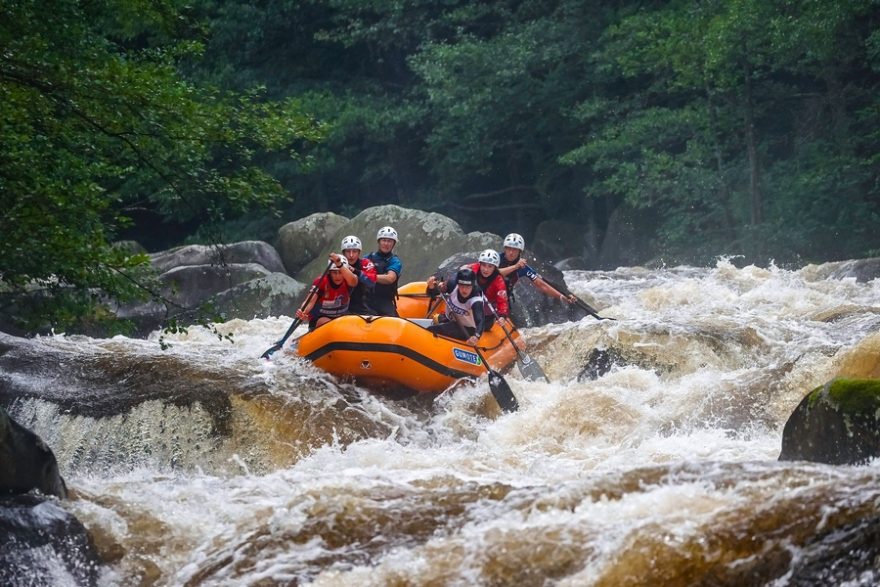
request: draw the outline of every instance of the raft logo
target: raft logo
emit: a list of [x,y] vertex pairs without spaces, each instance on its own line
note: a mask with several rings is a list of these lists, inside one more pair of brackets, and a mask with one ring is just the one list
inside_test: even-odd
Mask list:
[[460,361],[475,365],[480,365],[481,363],[479,356],[475,353],[471,352],[461,349],[457,348],[453,348],[453,354],[456,359]]

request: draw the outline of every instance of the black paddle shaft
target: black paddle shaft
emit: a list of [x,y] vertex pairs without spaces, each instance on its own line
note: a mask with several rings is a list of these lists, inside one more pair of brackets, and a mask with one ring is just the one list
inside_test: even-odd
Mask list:
[[[614,318],[599,316],[598,311],[577,296],[574,296],[576,301],[576,305],[598,320],[609,320],[616,321],[616,319]],[[565,295],[574,295],[569,289],[554,283],[542,276],[545,282],[552,287]]]

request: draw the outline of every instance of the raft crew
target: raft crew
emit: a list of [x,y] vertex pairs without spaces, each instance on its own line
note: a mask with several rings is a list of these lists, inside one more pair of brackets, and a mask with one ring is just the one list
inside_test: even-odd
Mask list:
[[362,244],[358,236],[350,235],[343,238],[341,244],[341,249],[348,263],[350,270],[358,277],[358,283],[352,291],[348,309],[349,314],[374,315],[375,311],[367,304],[367,298],[376,286],[377,273],[374,264],[368,258],[360,258]]
[[522,255],[524,248],[524,240],[522,236],[516,233],[511,233],[506,236],[503,242],[503,256],[498,270],[505,280],[510,302],[514,301],[513,289],[520,277],[528,277],[538,290],[550,297],[555,297],[569,304],[575,303],[577,298],[572,294],[567,296],[550,285],[541,277],[539,273],[528,265]]
[[314,280],[312,286],[317,295],[312,297],[305,307],[296,311],[296,317],[303,321],[308,320],[308,327],[310,331],[326,323],[335,318],[347,313],[349,307],[351,291],[358,285],[358,278],[350,269],[346,258],[332,252],[329,256],[332,264],[326,274]]
[[471,345],[476,345],[484,330],[484,309],[483,298],[476,284],[476,274],[471,268],[467,267],[459,270],[455,276],[443,283],[438,283],[435,275],[428,278],[426,292],[434,298],[441,292],[451,292],[445,297],[446,305],[446,310],[444,314],[438,317],[438,322],[428,327],[431,332],[448,337],[464,341]]
[[398,235],[396,230],[388,225],[379,229],[377,236],[378,251],[369,254],[366,258],[374,264],[377,276],[375,286],[371,292],[367,292],[366,304],[378,315],[397,317],[396,301],[399,277],[402,271],[402,264],[399,258],[392,251],[398,241]]

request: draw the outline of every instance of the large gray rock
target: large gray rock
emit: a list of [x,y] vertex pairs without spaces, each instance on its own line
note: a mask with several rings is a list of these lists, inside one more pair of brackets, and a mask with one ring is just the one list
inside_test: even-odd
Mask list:
[[153,300],[142,302],[120,304],[114,300],[108,300],[108,307],[118,318],[129,321],[134,327],[133,336],[145,336],[162,326],[163,321],[171,315],[170,309],[163,303]]
[[600,249],[598,259],[592,264],[594,268],[605,269],[614,269],[620,266],[629,266],[641,264],[655,256],[656,252],[650,248],[650,238],[645,236],[653,233],[656,220],[643,210],[635,210],[625,204],[621,204],[611,213]]
[[880,456],[880,386],[880,379],[843,379],[839,378],[813,390],[803,399],[789,418],[783,430],[782,449],[778,460],[804,460],[832,464],[859,464]]
[[173,268],[159,276],[159,280],[166,286],[162,294],[176,306],[171,309],[173,314],[189,309],[195,309],[210,297],[252,280],[270,275],[270,271],[260,264],[252,263],[245,264],[209,265],[186,265]]
[[880,277],[880,257],[874,257],[872,258],[860,259],[826,263],[819,265],[808,265],[802,271],[806,276],[813,275],[821,279],[836,279],[855,278],[857,282],[867,282]]
[[[15,406],[14,416],[58,446],[58,456],[64,470],[84,474],[144,468],[157,471],[180,470],[227,476],[240,474],[244,465],[256,475],[289,467],[321,446],[338,441],[348,444],[371,438],[388,438],[393,424],[374,417],[361,406],[359,394],[331,386],[322,378],[288,369],[287,385],[296,390],[298,401],[289,401],[275,392],[270,378],[262,377],[260,353],[276,340],[258,332],[236,334],[233,345],[244,345],[252,360],[237,361],[242,350],[214,346],[201,359],[188,352],[167,352],[154,343],[132,343],[125,339],[94,341],[48,338],[29,339],[12,337],[0,332],[0,405]],[[6,537],[0,529],[0,547]]]
[[328,252],[337,252],[341,238],[349,234],[357,235],[364,244],[363,256],[377,249],[376,234],[379,228],[389,225],[395,228],[400,239],[394,250],[404,264],[400,283],[425,280],[429,275],[433,274],[444,260],[455,253],[501,247],[502,239],[497,235],[481,232],[464,233],[459,224],[448,217],[436,213],[404,208],[394,205],[385,205],[366,209],[338,229],[330,240],[328,247],[323,250],[296,275],[298,281],[309,283],[326,268]]
[[228,264],[259,264],[269,272],[285,272],[284,266],[278,252],[268,243],[261,241],[243,241],[235,243],[215,246],[193,245],[178,247],[150,255],[152,265],[157,272],[163,273],[171,269],[183,266],[214,265],[222,266]]
[[0,405],[0,494],[20,494],[36,489],[45,494],[67,498],[67,488],[60,474],[55,456],[41,438],[9,417],[4,408]]
[[[306,287],[282,272],[268,273],[259,265],[230,265],[225,269],[214,266],[181,267],[168,272],[165,277],[174,280],[177,294],[168,293],[177,303],[190,304],[190,308],[197,308],[206,303],[212,314],[224,320],[238,318],[246,320],[282,315],[292,316],[301,303]],[[111,306],[117,316],[133,322],[136,334],[143,336],[160,328],[167,317],[178,317],[183,309],[154,301],[142,303]],[[192,322],[186,317],[181,323],[187,324]]]
[[[118,304],[110,300],[109,305],[118,317],[131,321],[135,327],[136,334],[144,335],[157,329],[170,317],[184,316],[182,323],[191,322],[190,317],[197,317],[189,311],[198,309],[207,302],[215,303],[214,310],[230,318],[240,317],[250,319],[256,316],[266,317],[275,309],[287,308],[291,303],[295,304],[299,289],[292,280],[285,282],[286,273],[280,257],[272,246],[262,241],[244,241],[215,247],[191,245],[151,254],[151,264],[160,274],[158,278],[164,300],[151,300],[140,303]],[[264,294],[267,299],[257,300],[259,294]],[[270,275],[279,276],[267,280]]]
[[589,266],[584,258],[574,256],[576,257],[568,257],[554,263],[553,266],[560,271],[583,270],[588,270]]
[[97,584],[100,567],[100,559],[91,536],[81,522],[52,500],[32,495],[0,498],[0,555],[0,585],[7,587],[59,586],[63,585],[92,586]]
[[278,249],[286,271],[291,275],[297,275],[308,263],[331,249],[336,250],[338,243],[331,242],[340,239],[336,237],[341,227],[347,223],[349,219],[331,212],[313,214],[282,226],[278,232]]
[[293,316],[302,301],[307,286],[298,282],[284,273],[273,273],[266,276],[251,280],[219,293],[208,301],[225,320],[236,318],[247,320],[282,315]]

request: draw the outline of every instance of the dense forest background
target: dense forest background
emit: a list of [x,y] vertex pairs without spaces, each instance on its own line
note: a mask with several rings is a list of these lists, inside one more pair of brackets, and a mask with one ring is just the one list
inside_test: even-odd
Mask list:
[[798,262],[880,255],[876,226],[880,209],[880,87],[880,3],[873,1],[781,1],[739,0],[661,2],[568,0],[491,2],[402,0],[317,0],[308,2],[206,2],[194,8],[195,15],[210,26],[204,59],[190,71],[194,79],[243,92],[262,85],[269,99],[297,98],[328,130],[327,139],[312,153],[314,165],[308,175],[278,157],[264,163],[296,199],[285,217],[296,218],[319,209],[351,214],[369,205],[392,203],[442,212],[469,229],[524,233],[529,238],[540,221],[557,218],[583,226],[582,254],[595,265],[609,227],[637,226],[626,234],[641,241],[629,263],[663,257],[701,263],[720,253],[741,254],[760,261]]
[[880,3],[876,0],[697,0],[673,2],[573,0],[129,0],[61,1],[9,0],[0,4],[0,274],[7,289],[35,286],[125,294],[145,260],[109,244],[118,239],[135,239],[154,252],[186,241],[212,243],[254,238],[272,241],[279,225],[319,210],[352,216],[368,206],[390,203],[444,213],[469,230],[522,233],[530,240],[541,222],[557,221],[571,254],[584,257],[593,268],[655,261],[705,263],[718,254],[739,255],[748,262],[792,264],[880,255]]

